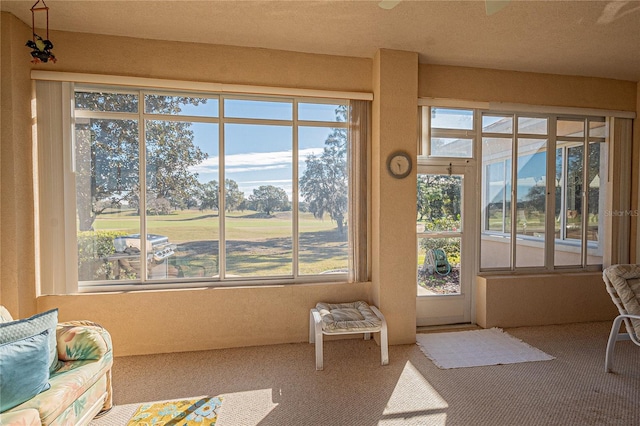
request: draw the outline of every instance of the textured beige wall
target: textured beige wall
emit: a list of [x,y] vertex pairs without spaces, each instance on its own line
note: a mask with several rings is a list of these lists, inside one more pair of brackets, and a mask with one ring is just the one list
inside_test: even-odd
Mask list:
[[511,327],[611,320],[618,314],[604,286],[601,272],[591,272],[588,273],[533,275],[476,277],[476,309],[477,323],[483,327]]
[[182,80],[187,81],[212,82],[280,87],[371,92],[371,59],[299,53],[264,49],[152,40],[54,31],[50,37],[55,43],[54,52],[59,61],[54,67],[42,64],[34,68],[60,71]]
[[0,169],[0,302],[4,305],[17,317],[29,316],[36,312],[34,222],[33,213],[34,205],[31,124],[31,102],[30,57],[28,48],[24,47],[25,42],[31,37],[31,30],[11,14],[1,13],[1,75],[0,92],[1,96]]
[[524,103],[524,104],[636,111],[636,82],[596,78],[556,75],[437,65],[420,64],[419,73],[419,97],[445,98],[489,102]]
[[143,354],[187,351],[308,341],[309,325],[309,311],[319,301],[336,302],[365,299],[371,283],[357,283],[347,285],[337,284],[293,286],[274,286],[247,288],[204,288],[198,289],[56,296],[46,296],[38,298],[38,309],[42,311],[58,307],[61,321],[76,319],[87,319],[102,324],[112,335],[115,355],[119,356]]
[[[374,59],[374,89],[372,143],[372,189],[373,299],[385,315],[388,323],[390,342],[394,344],[415,342],[416,314],[415,310],[417,257],[415,228],[417,129],[417,80],[418,58],[416,53],[380,49]],[[387,171],[386,163],[388,156],[399,149],[411,154],[414,166],[410,175],[403,179],[394,179]]]

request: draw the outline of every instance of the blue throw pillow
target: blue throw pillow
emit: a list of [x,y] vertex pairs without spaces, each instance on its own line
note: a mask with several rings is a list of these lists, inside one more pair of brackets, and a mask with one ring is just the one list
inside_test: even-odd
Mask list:
[[49,329],[41,333],[8,343],[0,344],[0,401],[0,413],[8,410],[29,400],[41,392],[50,388],[49,379]]
[[49,342],[48,346],[49,362],[49,372],[52,373],[58,368],[58,362],[56,336],[56,329],[58,321],[58,309],[54,309],[49,311],[35,315],[30,318],[7,322],[0,323],[0,345],[16,341],[21,339],[39,334],[45,330],[49,330]]

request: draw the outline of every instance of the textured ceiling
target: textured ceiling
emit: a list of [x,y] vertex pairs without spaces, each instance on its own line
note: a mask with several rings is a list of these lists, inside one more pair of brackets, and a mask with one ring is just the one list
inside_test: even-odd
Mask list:
[[[484,1],[402,1],[392,10],[381,9],[376,1],[76,1],[48,0],[50,29],[169,40],[267,48],[293,51],[372,58],[378,47],[419,52],[421,63],[441,64],[610,78],[635,81],[640,81],[640,0],[624,1],[533,1],[511,0],[504,9],[490,16],[486,14]],[[1,1],[0,6],[31,26],[31,7],[35,0],[21,1]]]

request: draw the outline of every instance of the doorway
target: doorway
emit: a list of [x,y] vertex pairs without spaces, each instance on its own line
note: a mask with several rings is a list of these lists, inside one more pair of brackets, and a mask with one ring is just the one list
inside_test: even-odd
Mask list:
[[418,273],[416,300],[417,326],[424,326],[466,323],[471,322],[473,301],[473,281],[475,274],[475,261],[474,248],[475,234],[474,169],[469,165],[448,165],[418,165],[417,235]]

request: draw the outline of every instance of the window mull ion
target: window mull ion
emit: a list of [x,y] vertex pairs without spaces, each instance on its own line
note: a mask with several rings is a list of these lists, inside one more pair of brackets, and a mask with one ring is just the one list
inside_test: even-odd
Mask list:
[[[49,39],[49,24],[48,13],[49,9],[44,1],[45,0],[39,0],[31,7],[32,19],[32,29],[33,39],[27,41],[26,46],[32,49],[31,54],[33,58],[31,62],[36,63],[42,62],[46,64],[49,60],[54,63],[58,61],[51,51],[53,44]],[[35,12],[46,11],[46,39],[44,39],[35,32]],[[42,2],[42,6],[37,7],[40,2]]]

